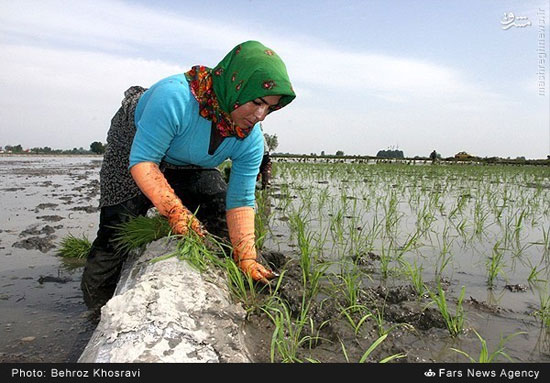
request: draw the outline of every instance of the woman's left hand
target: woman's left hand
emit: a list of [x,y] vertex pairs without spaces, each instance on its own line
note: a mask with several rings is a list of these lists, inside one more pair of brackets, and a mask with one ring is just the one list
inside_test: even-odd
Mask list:
[[259,281],[265,284],[269,283],[269,279],[275,278],[276,274],[270,270],[269,270],[259,263],[254,259],[246,259],[238,261],[238,264],[241,270],[246,274],[251,276],[255,281]]

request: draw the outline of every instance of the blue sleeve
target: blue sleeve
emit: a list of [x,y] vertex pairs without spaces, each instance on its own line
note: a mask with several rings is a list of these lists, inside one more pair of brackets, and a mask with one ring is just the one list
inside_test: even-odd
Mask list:
[[251,140],[240,154],[232,158],[232,164],[226,200],[226,206],[227,210],[234,208],[247,206],[251,207],[255,207],[255,192],[256,180],[263,154],[263,140],[261,132],[258,134],[259,129],[254,129],[255,133],[248,136],[245,140]]
[[150,161],[159,164],[169,148],[173,138],[183,130],[187,124],[181,119],[185,119],[186,105],[184,94],[181,83],[177,81],[168,81],[150,90],[151,94],[144,100],[146,103],[143,107],[142,113],[136,121],[136,133],[133,142],[130,154],[130,167],[140,162]]

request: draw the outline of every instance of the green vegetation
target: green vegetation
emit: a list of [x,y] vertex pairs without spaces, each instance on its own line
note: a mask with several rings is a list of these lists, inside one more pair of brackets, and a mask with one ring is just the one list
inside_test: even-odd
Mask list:
[[0,153],[25,154],[48,154],[79,155],[100,154],[104,154],[107,145],[100,142],[96,141],[90,144],[90,148],[86,149],[82,147],[69,149],[54,149],[48,146],[43,147],[23,148],[22,144],[14,145],[6,145],[2,148],[0,145]]
[[163,217],[159,215],[154,215],[156,216],[148,217],[140,216],[130,219],[126,222],[121,224],[116,227],[117,233],[114,238],[117,249],[123,252],[128,252],[139,248],[151,242],[169,235],[171,230],[167,220]]
[[70,234],[60,241],[58,251],[60,255],[66,258],[85,259],[89,253],[92,243],[84,236],[78,238]]
[[441,284],[438,284],[438,290],[437,294],[429,290],[427,290],[432,300],[437,306],[443,318],[449,332],[452,337],[455,337],[462,333],[464,329],[464,309],[462,304],[465,292],[465,287],[463,286],[456,305],[455,314],[453,315],[450,311],[444,289],[442,288]]
[[451,348],[451,350],[455,351],[467,357],[471,363],[489,363],[496,362],[496,359],[500,356],[505,357],[509,362],[514,362],[510,356],[506,353],[504,345],[511,339],[516,336],[521,334],[525,334],[525,332],[518,332],[501,339],[497,347],[493,352],[489,352],[486,340],[474,329],[473,330],[475,334],[481,342],[481,348],[479,356],[477,360],[472,357],[467,353],[461,350],[455,348]]

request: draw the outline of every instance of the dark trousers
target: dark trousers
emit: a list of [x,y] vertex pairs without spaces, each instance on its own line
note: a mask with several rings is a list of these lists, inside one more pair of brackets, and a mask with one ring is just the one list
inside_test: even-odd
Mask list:
[[[145,215],[153,205],[145,195],[141,194],[131,199],[114,206],[101,207],[99,227],[96,238],[93,243],[83,273],[81,284],[85,302],[90,309],[97,309],[102,306],[112,297],[119,279],[123,264],[129,254],[117,250],[114,240],[117,226],[141,215]],[[216,169],[168,169],[164,170],[165,177],[183,203],[190,211],[194,212],[210,233],[228,240],[228,232],[225,214],[225,206],[227,185],[221,173]]]
[[263,190],[267,188],[271,185],[271,178],[272,166],[271,159],[269,153],[265,153],[262,159],[262,161],[260,167],[260,172],[257,178],[261,178],[261,189]]

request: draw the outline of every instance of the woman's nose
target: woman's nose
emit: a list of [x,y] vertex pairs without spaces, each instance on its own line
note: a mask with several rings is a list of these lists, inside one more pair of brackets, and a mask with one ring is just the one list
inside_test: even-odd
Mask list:
[[269,105],[260,105],[256,110],[254,114],[256,118],[260,121],[263,121],[267,115]]

